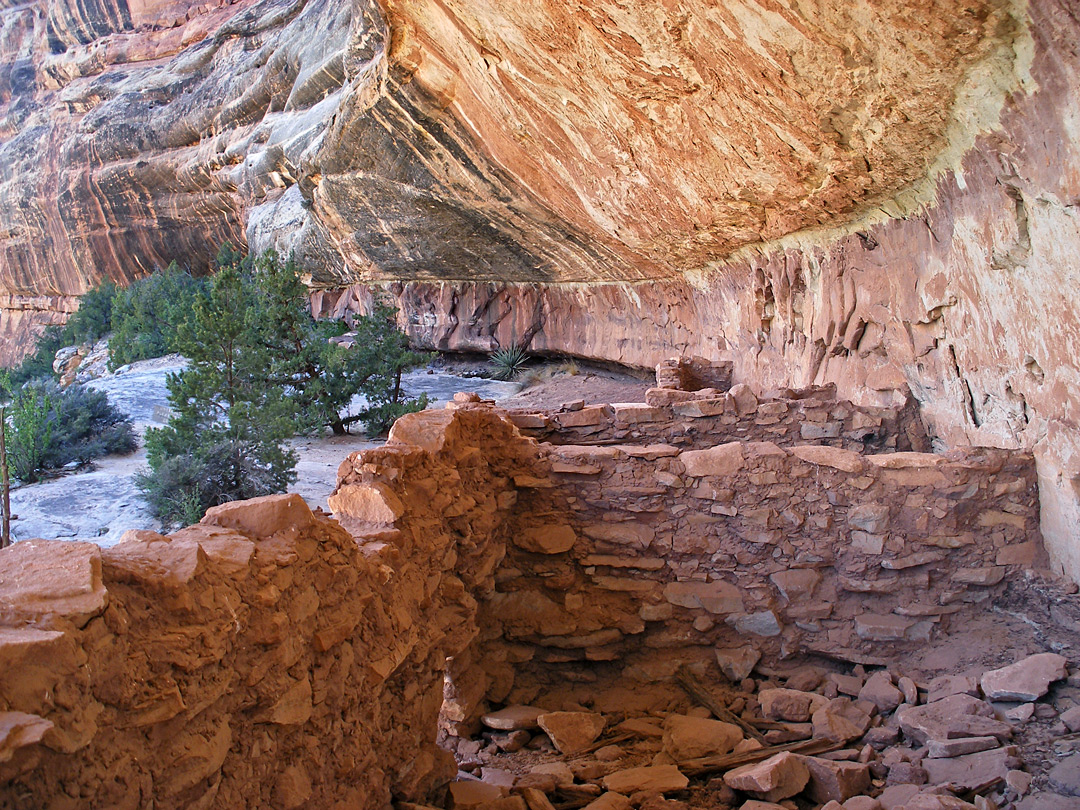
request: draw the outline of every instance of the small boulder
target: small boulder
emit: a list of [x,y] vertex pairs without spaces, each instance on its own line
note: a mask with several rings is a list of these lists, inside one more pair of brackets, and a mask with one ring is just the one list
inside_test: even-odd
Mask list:
[[724,775],[724,781],[731,788],[746,792],[765,801],[779,801],[794,796],[803,790],[810,778],[810,773],[803,761],[796,755],[784,751],[764,761],[735,768]]
[[603,715],[590,712],[552,712],[537,716],[537,722],[558,750],[565,755],[571,755],[588,747],[599,737],[606,724]]
[[806,766],[810,775],[808,794],[814,801],[822,803],[830,801],[843,802],[868,791],[871,785],[871,777],[869,765],[863,763],[827,760],[814,757],[803,757],[802,761]]
[[814,712],[826,705],[829,701],[821,695],[789,689],[763,689],[757,694],[763,716],[768,719],[802,723],[809,721]]
[[988,700],[1003,700],[1027,702],[1036,700],[1047,693],[1050,683],[1068,676],[1067,661],[1063,656],[1053,653],[1041,653],[1024,659],[1006,667],[984,673],[980,683],[984,694]]
[[903,810],[977,810],[976,806],[951,795],[934,793],[919,793],[903,805]]
[[500,710],[483,715],[480,719],[484,725],[490,728],[501,731],[534,730],[540,728],[537,719],[546,711],[538,708],[520,705],[511,705]]
[[738,683],[748,677],[761,657],[761,653],[756,649],[750,646],[741,646],[743,647],[715,649],[715,653],[718,664],[724,675],[733,683]]
[[863,737],[872,722],[870,716],[847,698],[835,698],[812,715],[813,737],[833,740],[839,742],[845,742]]
[[1048,777],[1050,787],[1060,793],[1072,796],[1080,796],[1080,754],[1074,754],[1061,761],[1050,770]]
[[1007,771],[1020,765],[1015,747],[1010,746],[946,759],[924,759],[922,765],[928,776],[930,784],[952,784],[962,790],[970,790],[1004,775]]
[[625,796],[621,794],[613,792],[607,792],[585,806],[584,810],[631,810],[632,805],[629,799]]
[[877,708],[879,712],[887,713],[896,709],[904,699],[903,693],[894,685],[888,673],[880,670],[869,677],[858,693],[858,698],[873,703]]
[[1011,726],[996,719],[993,708],[985,702],[965,694],[956,694],[933,703],[900,709],[895,716],[905,736],[919,744],[925,744],[929,739],[946,740],[962,737],[993,736],[1003,740],[1011,736]]
[[664,724],[663,748],[676,762],[700,757],[730,753],[743,738],[742,730],[737,726],[721,721],[678,714],[673,714],[668,717]]
[[449,806],[452,810],[467,810],[467,808],[477,808],[489,802],[495,801],[503,797],[504,791],[497,786],[477,781],[453,781],[449,786],[450,799]]
[[944,675],[932,679],[928,685],[927,703],[932,703],[957,694],[964,694],[979,698],[979,690],[978,681],[974,676]]

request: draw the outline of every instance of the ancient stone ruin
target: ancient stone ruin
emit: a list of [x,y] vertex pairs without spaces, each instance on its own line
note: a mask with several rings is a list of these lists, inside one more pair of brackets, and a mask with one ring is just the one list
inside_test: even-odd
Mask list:
[[[1080,614],[1046,576],[1034,463],[1030,452],[977,448],[934,455],[912,407],[860,408],[819,387],[762,399],[731,382],[725,366],[686,360],[663,365],[645,403],[567,406],[554,412],[504,411],[464,393],[446,408],[399,419],[386,445],[345,459],[330,504],[335,517],[311,511],[297,495],[274,496],[212,508],[200,523],[167,536],[132,531],[114,548],[56,541],[22,541],[0,556],[0,808],[284,808],[506,810],[683,810],[690,808],[905,810],[1000,807],[1027,794],[1033,774],[1066,792],[1080,791],[1075,768],[1042,773],[1022,756],[1027,724],[1058,714],[1044,696],[1055,682],[1074,682],[1066,658],[1048,649],[1029,657],[1019,639],[1003,665],[922,681],[909,659],[997,607],[1042,605],[1062,627],[1080,628]],[[1055,721],[1080,729],[1079,708]]]

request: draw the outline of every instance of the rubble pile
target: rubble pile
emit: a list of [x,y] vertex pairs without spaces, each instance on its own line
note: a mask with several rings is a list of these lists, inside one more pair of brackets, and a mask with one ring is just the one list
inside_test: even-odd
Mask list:
[[[624,694],[604,698],[605,686],[597,685],[594,693],[603,710],[573,703],[581,693],[555,689],[531,706],[513,705],[483,715],[483,732],[453,741],[461,771],[449,790],[448,807],[457,810],[545,810],[583,807],[587,810],[676,810],[741,808],[745,810],[991,810],[1017,806],[1030,791],[1033,776],[1025,770],[1013,738],[1033,716],[1058,714],[1049,702],[1040,702],[1055,681],[1070,678],[1065,657],[1052,653],[1037,654],[976,676],[944,675],[922,683],[902,674],[902,666],[846,669],[806,663],[753,670],[735,652],[718,653],[718,666],[738,681],[704,667],[701,679],[685,668],[677,677],[691,701],[673,691],[656,693],[644,702]],[[1040,793],[1039,800],[1065,810],[1080,802],[1080,764],[1065,760],[1049,778],[1064,794]],[[1080,727],[1080,708],[1062,716],[1068,730]]]

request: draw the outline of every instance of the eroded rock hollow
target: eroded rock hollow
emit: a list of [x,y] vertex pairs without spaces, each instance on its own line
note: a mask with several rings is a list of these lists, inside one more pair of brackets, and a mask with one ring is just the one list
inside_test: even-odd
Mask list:
[[294,252],[308,271],[322,313],[362,310],[373,285],[391,290],[417,340],[438,348],[487,350],[516,341],[535,349],[647,366],[676,353],[734,360],[736,379],[762,392],[781,386],[836,383],[841,395],[862,404],[893,405],[914,394],[939,450],[975,445],[1033,450],[1038,462],[1044,530],[1055,565],[1080,575],[1080,424],[1075,279],[1080,266],[1077,17],[1068,0],[766,3],[506,3],[399,0],[115,4],[37,0],[0,9],[0,315],[8,360],[27,333],[73,308],[74,297],[100,277],[130,280],[172,260],[203,269],[223,239]]

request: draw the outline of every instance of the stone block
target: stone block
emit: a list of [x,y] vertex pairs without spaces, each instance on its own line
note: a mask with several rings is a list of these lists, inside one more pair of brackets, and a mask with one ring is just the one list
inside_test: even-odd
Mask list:
[[391,525],[405,514],[404,504],[387,484],[380,482],[370,484],[348,484],[340,487],[328,497],[328,505],[334,514],[344,516],[361,523],[377,525]]
[[512,534],[512,541],[520,548],[529,552],[545,554],[559,554],[570,550],[574,545],[577,539],[576,533],[572,527],[566,524],[556,524],[544,526],[529,527]]
[[675,414],[682,417],[691,418],[709,417],[723,415],[727,406],[727,397],[720,397],[711,399],[697,399],[673,404],[672,409]]
[[810,778],[810,774],[802,759],[796,755],[784,752],[758,763],[749,764],[731,770],[724,774],[724,782],[733,789],[743,791],[762,800],[773,802],[793,797],[803,790]]
[[661,793],[675,792],[685,789],[689,783],[688,778],[680,772],[676,765],[657,765],[632,768],[614,772],[602,778],[602,783],[605,789],[626,795],[646,791]]
[[573,712],[565,711],[541,714],[536,719],[539,726],[546,733],[559,752],[569,756],[577,753],[592,744],[602,732],[606,723],[603,715],[591,712]]
[[628,521],[593,524],[587,525],[581,528],[582,533],[590,539],[603,542],[613,546],[620,546],[643,551],[651,545],[655,538],[655,530],[648,524],[636,521]]
[[711,476],[721,477],[734,475],[745,467],[742,442],[731,442],[704,450],[692,451],[687,451],[680,454],[679,459],[683,464],[686,474],[694,477]]
[[617,403],[612,406],[614,410],[614,417],[617,422],[623,424],[647,424],[666,421],[671,417],[667,409],[650,406],[644,403]]
[[863,457],[852,451],[832,447],[811,445],[801,445],[790,448],[792,453],[805,462],[819,466],[824,466],[850,473],[859,473],[864,469],[865,463]]
[[758,406],[758,400],[750,387],[744,384],[738,384],[731,387],[729,394],[731,400],[735,408],[736,413],[740,416],[748,416],[754,414]]
[[855,506],[848,510],[847,519],[849,524],[855,528],[870,534],[882,534],[889,526],[890,511],[888,505],[876,503],[868,503]]
[[34,539],[16,543],[0,552],[0,623],[8,625],[34,624],[38,626],[48,626],[56,620],[68,620],[80,628],[105,609],[108,597],[102,577],[101,550],[93,543]]
[[676,762],[707,756],[729,754],[743,738],[743,732],[738,726],[716,720],[677,714],[671,714],[664,723],[663,748]]
[[814,757],[801,757],[809,773],[809,782],[806,793],[816,802],[823,803],[830,801],[843,802],[869,791],[871,786],[871,774],[868,764],[821,759]]
[[588,427],[602,425],[611,420],[614,415],[613,409],[608,405],[596,405],[585,407],[579,410],[559,413],[552,418],[561,428]]
[[813,422],[803,422],[800,426],[800,437],[807,440],[813,440],[835,438],[840,436],[842,428],[842,424],[838,422],[828,422],[821,424]]
[[769,610],[752,613],[745,613],[728,617],[727,623],[733,626],[739,633],[748,634],[764,637],[773,637],[781,634],[783,626],[774,612]]
[[981,689],[988,700],[1034,701],[1046,694],[1050,683],[1068,676],[1067,661],[1063,656],[1053,653],[1041,653],[1026,658],[1011,665],[984,673],[980,681]]
[[770,574],[771,581],[776,585],[782,596],[790,602],[800,601],[811,598],[816,588],[821,581],[821,575],[816,569],[790,569]]
[[712,614],[723,614],[740,613],[743,609],[742,593],[738,587],[721,580],[710,582],[699,582],[693,581],[668,583],[664,588],[664,598],[671,604],[690,609],[703,609]]

